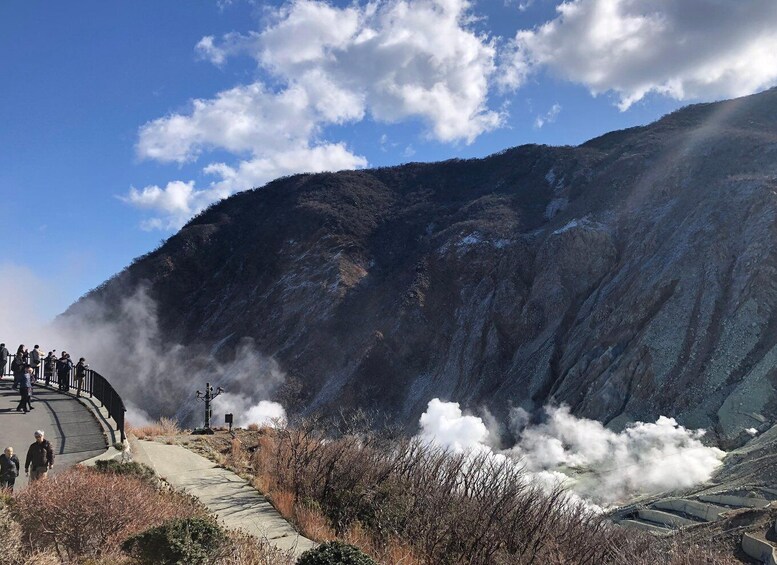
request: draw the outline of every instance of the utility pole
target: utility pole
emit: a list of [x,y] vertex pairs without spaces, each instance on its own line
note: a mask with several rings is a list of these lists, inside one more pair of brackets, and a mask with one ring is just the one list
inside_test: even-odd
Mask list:
[[220,386],[214,393],[214,390],[210,383],[206,383],[205,392],[203,393],[197,389],[196,394],[196,399],[205,402],[205,426],[201,431],[196,429],[193,433],[207,434],[210,435],[214,433],[211,427],[211,420],[212,412],[211,401],[224,391]]

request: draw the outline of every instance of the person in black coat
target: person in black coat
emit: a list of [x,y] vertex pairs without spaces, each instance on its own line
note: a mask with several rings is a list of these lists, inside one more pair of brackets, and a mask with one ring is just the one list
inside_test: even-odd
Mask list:
[[75,367],[75,378],[77,391],[76,396],[80,396],[80,395],[89,365],[86,363],[85,358],[81,357]]
[[48,386],[53,378],[54,373],[55,374],[57,363],[57,359],[54,351],[50,351],[44,360],[44,371],[45,385]]
[[27,351],[24,345],[21,343],[18,349],[11,364],[11,368],[14,378],[14,383],[12,388],[15,390],[19,388],[19,383],[22,377],[27,357]]
[[9,491],[13,491],[16,478],[19,474],[20,468],[20,463],[18,457],[14,455],[14,451],[12,447],[7,447],[0,456],[0,487]]
[[45,478],[48,471],[53,467],[54,459],[54,452],[50,442],[44,438],[44,430],[37,430],[34,434],[36,441],[30,445],[25,462],[25,473],[29,473],[31,482],[37,480]]
[[6,370],[9,356],[9,352],[6,347],[5,343],[0,343],[0,377],[4,375]]
[[70,372],[73,366],[73,364],[68,354],[64,351],[61,351],[61,356],[57,362],[57,371],[59,387],[59,391],[69,391],[69,382]]

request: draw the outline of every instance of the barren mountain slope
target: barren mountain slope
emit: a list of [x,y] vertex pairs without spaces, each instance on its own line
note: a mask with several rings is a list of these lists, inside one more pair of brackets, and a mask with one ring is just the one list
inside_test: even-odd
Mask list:
[[777,356],[777,262],[772,243],[777,232],[777,90],[736,100],[688,107],[646,127],[612,133],[577,147],[522,146],[484,159],[289,177],[229,198],[194,219],[175,236],[69,309],[67,316],[86,316],[95,300],[110,306],[145,280],[158,304],[163,329],[171,341],[202,345],[225,357],[245,335],[305,386],[301,404],[307,410],[359,406],[391,410],[402,421],[413,421],[435,395],[502,414],[513,404],[533,411],[552,400],[570,404],[574,413],[620,426],[630,420],[672,415],[687,425],[714,428],[726,445],[743,437],[743,429],[767,425],[777,402],[774,387]]

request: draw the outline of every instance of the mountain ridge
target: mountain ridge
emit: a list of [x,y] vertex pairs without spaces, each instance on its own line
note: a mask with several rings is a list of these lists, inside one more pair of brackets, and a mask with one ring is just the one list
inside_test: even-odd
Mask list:
[[302,384],[304,391],[295,401],[302,412],[350,407],[376,408],[395,414],[399,422],[417,417],[432,396],[458,401],[471,408],[486,406],[504,420],[514,406],[536,414],[549,401],[569,404],[574,414],[597,419],[617,429],[632,420],[672,415],[685,425],[711,429],[723,445],[743,441],[745,428],[767,426],[776,403],[773,366],[777,356],[777,259],[769,244],[777,230],[777,89],[739,99],[685,107],[649,125],[605,134],[575,147],[519,146],[485,158],[286,177],[228,198],[193,218],[179,233],[72,306],[64,317],[94,316],[94,303],[110,309],[142,283],[156,301],[162,332],[171,342],[196,345],[224,356],[246,336]]

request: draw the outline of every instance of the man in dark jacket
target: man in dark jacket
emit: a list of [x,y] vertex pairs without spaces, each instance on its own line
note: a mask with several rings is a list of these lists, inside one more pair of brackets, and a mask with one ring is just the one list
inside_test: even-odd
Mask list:
[[90,365],[86,364],[85,358],[81,357],[75,367],[75,379],[77,391],[76,396],[79,397],[81,392],[86,375],[87,369],[88,371]]
[[60,359],[57,362],[57,371],[59,387],[59,391],[69,391],[69,386],[70,372],[73,366],[73,364],[68,354],[62,350]]
[[44,360],[44,369],[45,385],[49,387],[50,381],[51,381],[56,370],[57,363],[57,359],[54,351],[50,351],[47,356]]
[[34,434],[36,441],[30,445],[25,462],[25,473],[29,475],[30,482],[45,478],[49,469],[53,468],[54,458],[54,454],[53,449],[49,441],[44,438],[44,431],[38,429]]
[[40,378],[40,369],[43,358],[42,352],[40,350],[40,346],[36,344],[32,350],[29,355],[29,363],[33,370],[33,379],[34,381]]

